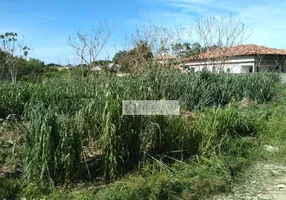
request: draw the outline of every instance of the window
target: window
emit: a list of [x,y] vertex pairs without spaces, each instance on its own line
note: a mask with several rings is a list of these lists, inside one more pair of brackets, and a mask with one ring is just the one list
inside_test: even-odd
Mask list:
[[253,71],[253,65],[241,65],[241,73],[252,73]]

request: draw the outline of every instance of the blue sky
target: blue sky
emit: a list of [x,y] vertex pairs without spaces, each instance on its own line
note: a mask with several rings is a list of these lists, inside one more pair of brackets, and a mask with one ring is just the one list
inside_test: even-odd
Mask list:
[[24,35],[26,43],[34,49],[31,56],[45,61],[45,63],[55,63],[66,64],[68,60],[72,65],[75,61],[75,54],[73,50],[67,43],[67,38],[79,29],[88,30],[97,25],[99,21],[113,22],[116,28],[106,46],[106,50],[100,55],[99,59],[105,59],[108,55],[104,52],[108,51],[110,59],[117,50],[124,48],[125,39],[125,35],[129,35],[133,32],[136,25],[141,26],[149,22],[156,23],[160,23],[168,25],[179,24],[186,27],[193,23],[195,19],[203,17],[214,16],[225,16],[231,13],[235,17],[244,21],[245,25],[253,29],[253,35],[244,43],[253,43],[278,48],[286,48],[286,41],[284,37],[286,29],[286,1],[282,0],[184,0],[93,0],[7,0],[0,0],[1,5],[0,20],[0,33],[11,31]]

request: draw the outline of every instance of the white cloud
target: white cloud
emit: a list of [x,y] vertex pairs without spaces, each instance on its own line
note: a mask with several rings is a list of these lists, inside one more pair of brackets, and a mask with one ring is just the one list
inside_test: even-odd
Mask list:
[[189,12],[204,13],[208,11],[209,9],[205,6],[198,5],[194,4],[182,3],[170,3],[170,6],[177,7],[175,8],[180,8],[181,10],[181,12]]

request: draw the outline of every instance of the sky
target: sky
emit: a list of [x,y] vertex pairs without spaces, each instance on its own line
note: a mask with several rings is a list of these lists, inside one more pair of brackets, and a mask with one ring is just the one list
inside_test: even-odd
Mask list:
[[285,37],[286,25],[286,0],[104,0],[0,0],[1,9],[0,14],[0,34],[7,32],[15,32],[19,34],[24,35],[26,44],[32,48],[31,58],[32,57],[42,60],[46,63],[58,63],[64,65],[68,63],[73,64],[77,64],[76,55],[73,49],[67,42],[68,37],[74,34],[79,30],[88,31],[98,26],[99,22],[105,22],[109,24],[114,24],[115,28],[104,49],[99,56],[98,59],[112,58],[117,51],[125,48],[125,37],[132,34],[135,30],[135,26],[143,26],[150,22],[155,24],[158,23],[166,25],[180,25],[184,27],[188,27],[197,19],[208,17],[228,16],[230,12],[234,18],[242,20],[247,27],[252,29],[252,34],[244,43],[263,45],[269,47],[286,49],[286,41]]

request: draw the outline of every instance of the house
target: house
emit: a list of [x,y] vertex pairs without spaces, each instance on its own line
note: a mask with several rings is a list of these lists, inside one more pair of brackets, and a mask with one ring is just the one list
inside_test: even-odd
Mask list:
[[113,72],[117,72],[119,70],[120,66],[119,65],[114,63],[110,63],[109,65],[108,63],[108,69]]
[[286,50],[272,48],[251,44],[249,45],[244,45],[236,46],[228,48],[216,48],[202,53],[195,57],[184,59],[184,63],[180,65],[182,68],[186,68],[193,72],[204,70],[212,71],[216,72],[239,73],[253,73],[261,71],[267,71],[286,72],[285,62],[286,54]]
[[97,67],[93,67],[92,66],[91,71],[96,72],[102,71],[102,68],[99,66],[95,66]]
[[[113,63],[109,63],[106,67],[108,67],[106,68],[113,72],[117,72],[119,70],[120,66],[117,64]],[[96,67],[93,67],[92,66],[91,71],[95,72],[99,72],[103,70],[105,68],[101,66],[94,66]]]
[[57,71],[66,71],[71,70],[74,68],[72,66],[68,65],[69,66],[65,66],[55,67],[59,70]]

